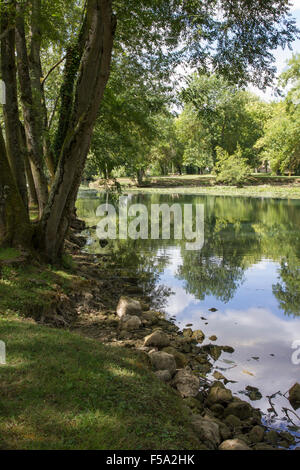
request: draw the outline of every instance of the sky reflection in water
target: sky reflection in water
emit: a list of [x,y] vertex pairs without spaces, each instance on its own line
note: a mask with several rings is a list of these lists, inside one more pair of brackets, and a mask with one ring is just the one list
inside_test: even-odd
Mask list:
[[[235,350],[234,354],[223,353],[214,366],[229,379],[238,382],[228,385],[235,393],[244,390],[247,385],[258,387],[264,398],[251,403],[266,412],[270,405],[266,397],[278,391],[286,392],[296,381],[300,382],[300,365],[294,365],[291,360],[293,340],[300,340],[300,201],[205,196],[144,194],[128,196],[131,203],[142,203],[150,207],[150,203],[200,203],[205,205],[205,244],[201,252],[187,252],[184,248],[184,243],[179,241],[143,240],[114,241],[108,248],[117,254],[129,268],[137,272],[153,272],[156,284],[168,286],[174,292],[166,301],[165,310],[170,317],[176,317],[175,322],[182,328],[191,323],[194,329],[202,329],[206,335],[205,344],[211,335],[217,335],[216,344],[233,346]],[[91,223],[96,223],[95,211],[101,199],[85,198],[78,201],[78,215]],[[92,241],[87,249],[91,252],[102,252],[93,230],[89,235]],[[277,411],[282,418],[281,406],[291,407],[284,397],[277,396],[274,400]],[[209,308],[217,308],[216,312],[210,312]]]

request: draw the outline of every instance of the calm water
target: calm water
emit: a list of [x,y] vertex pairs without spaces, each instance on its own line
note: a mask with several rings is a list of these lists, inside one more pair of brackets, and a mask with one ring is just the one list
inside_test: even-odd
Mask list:
[[[227,385],[236,393],[248,400],[243,394],[247,385],[258,387],[264,398],[251,403],[266,413],[265,418],[269,423],[280,425],[291,424],[285,417],[284,407],[291,409],[289,402],[283,395],[296,381],[300,382],[300,365],[292,364],[292,343],[300,338],[300,201],[188,195],[136,195],[128,194],[129,203],[142,203],[150,207],[151,203],[203,204],[205,208],[205,242],[201,251],[185,251],[185,241],[171,240],[146,240],[112,241],[104,250],[100,246],[94,229],[87,230],[88,242],[87,251],[94,253],[113,253],[128,269],[144,276],[145,288],[157,288],[157,298],[164,299],[164,310],[182,329],[187,324],[193,324],[194,329],[200,328],[205,332],[207,340],[212,334],[217,336],[216,344],[233,346],[236,351],[232,354],[224,353],[214,365],[214,370],[219,370],[229,379],[236,382]],[[96,225],[99,220],[95,214],[96,209],[106,196],[87,191],[80,193],[77,205],[78,215],[86,220],[89,226]],[[280,392],[271,400],[278,415],[271,411],[267,396]],[[287,412],[295,425],[300,425],[299,419],[293,413]],[[171,295],[163,297],[167,287],[172,291]],[[218,309],[211,313],[210,308]]]

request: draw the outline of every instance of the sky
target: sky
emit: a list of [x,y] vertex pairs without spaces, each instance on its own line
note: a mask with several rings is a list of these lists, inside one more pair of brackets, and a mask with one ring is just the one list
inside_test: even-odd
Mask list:
[[[292,43],[292,50],[279,48],[274,52],[274,56],[276,61],[275,64],[277,68],[278,75],[283,72],[286,67],[287,61],[291,58],[294,53],[300,53],[300,38]],[[258,95],[262,98],[269,101],[275,98],[272,89],[270,88],[265,91],[262,91],[252,86],[249,86],[249,89]],[[291,10],[291,14],[296,18],[298,27],[300,30],[300,0],[292,0],[291,2],[293,6]]]

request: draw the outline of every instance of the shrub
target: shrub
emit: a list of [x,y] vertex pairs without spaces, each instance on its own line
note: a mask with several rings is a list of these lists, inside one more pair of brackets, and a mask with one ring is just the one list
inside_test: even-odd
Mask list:
[[227,151],[219,147],[217,149],[217,162],[215,167],[216,181],[224,184],[241,186],[250,178],[251,174],[251,167],[248,165],[243,157],[241,147],[240,149],[239,145],[235,153],[230,156]]

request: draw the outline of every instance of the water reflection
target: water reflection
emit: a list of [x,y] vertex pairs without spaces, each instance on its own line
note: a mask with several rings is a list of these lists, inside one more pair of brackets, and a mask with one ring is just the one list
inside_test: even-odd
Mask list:
[[[223,353],[215,365],[227,378],[237,382],[230,385],[233,391],[239,392],[249,385],[258,387],[264,396],[260,401],[254,401],[255,405],[265,411],[270,419],[268,396],[278,391],[286,392],[296,381],[300,382],[300,367],[291,363],[292,351],[291,346],[294,340],[300,340],[300,201],[188,195],[137,195],[129,194],[129,203],[144,203],[150,209],[150,204],[175,203],[205,204],[205,242],[202,251],[185,251],[185,240],[145,240],[111,241],[104,251],[113,252],[115,257],[136,274],[144,278],[149,292],[156,286],[166,286],[174,293],[166,299],[165,310],[171,316],[176,316],[176,322],[182,327],[189,323],[205,331],[207,338],[214,334],[218,337],[217,344],[229,345],[235,347],[235,353],[231,355]],[[98,221],[95,216],[96,209],[106,195],[99,198],[90,197],[78,200],[78,215],[86,220],[90,226],[95,226]],[[88,230],[91,242],[87,248],[90,252],[103,253],[95,234],[95,230]],[[277,396],[276,401],[281,408],[287,405],[285,397]],[[216,308],[215,312],[208,311],[212,307]]]

